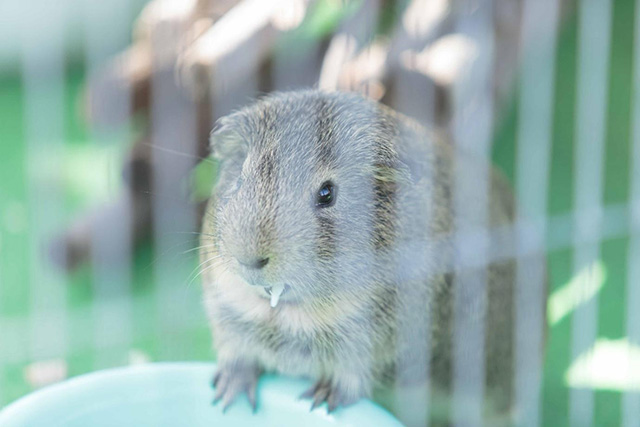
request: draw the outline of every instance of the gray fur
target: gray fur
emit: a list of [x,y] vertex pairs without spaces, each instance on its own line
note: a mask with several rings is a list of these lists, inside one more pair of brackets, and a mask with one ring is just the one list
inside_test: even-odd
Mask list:
[[[452,199],[455,165],[473,161],[455,153],[450,145],[431,133],[385,107],[355,95],[304,91],[272,94],[222,120],[212,139],[214,155],[221,161],[218,184],[205,217],[202,254],[205,301],[219,358],[219,377],[226,378],[220,396],[228,405],[239,391],[253,393],[258,374],[262,369],[314,378],[318,383],[306,394],[317,404],[326,399],[331,409],[371,395],[375,388],[423,382],[429,370],[433,396],[450,395],[452,360],[454,250],[450,241],[455,215]],[[513,261],[489,266],[486,352],[486,391],[497,413],[507,417],[511,409],[513,312],[511,308],[514,277]],[[492,227],[508,224],[514,216],[510,190],[497,174],[492,171],[489,213]],[[338,191],[335,206],[324,209],[314,207],[314,195],[326,179],[334,182]],[[280,283],[289,285],[278,306],[271,310],[265,288]],[[260,271],[248,271],[236,261],[242,257],[269,258],[269,263]],[[475,220],[472,216],[461,220],[473,227]],[[429,353],[429,367],[420,357]]]

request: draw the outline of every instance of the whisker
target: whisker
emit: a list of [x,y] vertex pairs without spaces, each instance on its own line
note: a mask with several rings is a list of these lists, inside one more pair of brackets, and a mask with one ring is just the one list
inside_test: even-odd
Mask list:
[[174,150],[164,147],[158,146],[157,144],[153,144],[149,142],[141,141],[140,143],[147,146],[151,147],[153,150],[157,150],[172,154],[178,155],[183,157],[192,158],[202,161],[207,162],[214,165],[217,163],[210,158],[198,156],[198,155],[191,154]]
[[210,262],[214,261],[222,257],[222,255],[218,255],[218,256],[211,258],[209,258],[203,261],[197,266],[194,269],[189,275],[187,278],[188,282],[187,285],[187,289],[191,285],[194,280],[199,276],[198,272],[202,266],[209,262]]
[[209,244],[207,245],[201,245],[187,250],[181,253],[183,255],[205,248],[215,248],[216,246],[216,244]]
[[156,198],[160,198],[165,199],[172,202],[182,204],[196,208],[199,202],[192,202],[188,196],[186,196],[183,198],[177,197],[148,190],[140,190],[135,194],[140,194],[148,196],[152,196]]
[[[193,243],[192,240],[185,240],[185,241],[174,243],[167,247],[159,254],[155,255],[152,261],[150,261],[148,265],[143,268],[146,270],[152,267],[162,259],[165,257],[169,256],[169,253],[179,246],[188,244],[190,245]],[[173,255],[176,257],[185,254],[186,252],[181,253]]]
[[187,285],[187,288],[189,288],[193,282],[205,273],[211,270],[216,267],[218,267],[224,264],[225,263],[213,263],[213,264],[199,271],[191,280]]

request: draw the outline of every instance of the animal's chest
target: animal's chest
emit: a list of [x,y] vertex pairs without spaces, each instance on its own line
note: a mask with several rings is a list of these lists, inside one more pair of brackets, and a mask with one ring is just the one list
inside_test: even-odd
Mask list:
[[283,327],[277,319],[257,321],[248,321],[241,318],[236,318],[227,325],[231,332],[241,339],[245,344],[245,348],[250,349],[266,370],[271,370],[291,375],[309,375],[314,376],[323,371],[325,366],[333,359],[333,350],[335,346],[335,337],[321,328],[309,330]]
[[294,354],[300,357],[311,357],[314,345],[314,334],[302,333],[295,333],[284,329],[270,322],[268,323],[254,323],[250,330],[247,338],[251,340],[255,345],[268,352]]

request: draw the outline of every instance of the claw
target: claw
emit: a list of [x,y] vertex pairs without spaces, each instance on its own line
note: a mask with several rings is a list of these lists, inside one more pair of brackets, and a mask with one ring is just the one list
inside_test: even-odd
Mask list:
[[351,396],[344,393],[342,388],[333,384],[329,381],[322,380],[317,382],[310,388],[303,393],[299,398],[307,398],[313,400],[310,409],[312,411],[326,401],[328,408],[328,413],[332,413],[341,406],[347,406],[357,401],[360,396]]
[[212,383],[215,389],[215,394],[212,404],[215,405],[222,401],[222,412],[225,413],[235,400],[239,393],[246,392],[254,414],[257,408],[256,389],[260,370],[252,365],[235,365],[228,365],[224,368],[222,368],[214,375]]
[[338,405],[335,398],[333,398],[333,395],[330,395],[328,401],[328,413],[331,413],[337,409]]
[[212,402],[213,406],[214,405],[218,404],[221,399],[222,399],[223,395],[224,394],[222,390],[219,389],[216,393]]
[[235,399],[235,396],[232,397],[224,399],[222,411],[225,414]]
[[299,399],[309,399],[313,398],[316,392],[320,385],[320,382],[316,382],[313,386],[309,388],[304,392],[300,395]]
[[224,396],[227,389],[227,386],[228,382],[225,377],[225,381],[219,381],[223,378],[218,374],[217,373],[218,378],[214,380],[217,385],[216,388],[213,403],[214,405],[218,403],[223,397]]
[[320,387],[315,396],[310,410],[312,411],[317,407],[324,403],[328,396],[329,392],[328,388],[322,387]]
[[211,383],[212,387],[216,387],[221,377],[221,371],[217,371],[214,376]]
[[301,395],[300,398],[313,399],[310,411],[312,411],[319,406],[326,400],[330,393],[331,387],[329,383],[325,381],[318,381],[310,388]]
[[256,388],[255,384],[254,386],[249,386],[247,390],[246,389],[248,399],[250,404],[252,408],[252,412],[255,414],[257,411],[256,389]]

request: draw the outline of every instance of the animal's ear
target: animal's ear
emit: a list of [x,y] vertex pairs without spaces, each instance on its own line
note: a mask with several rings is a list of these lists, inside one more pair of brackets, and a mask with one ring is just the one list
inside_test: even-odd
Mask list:
[[408,167],[403,163],[398,160],[391,164],[387,163],[378,163],[374,164],[373,173],[373,177],[375,181],[376,191],[393,188],[394,189],[400,186],[407,185],[411,185],[412,181],[411,177],[411,173]]
[[374,179],[378,182],[400,186],[401,185],[410,185],[412,178],[412,174],[409,165],[402,161],[397,151],[390,147],[386,147],[377,151],[374,159],[373,170]]
[[210,147],[212,156],[221,161],[231,158],[245,157],[248,146],[247,141],[235,130],[231,121],[227,118],[222,118],[216,125],[216,126],[211,133],[210,140]]

